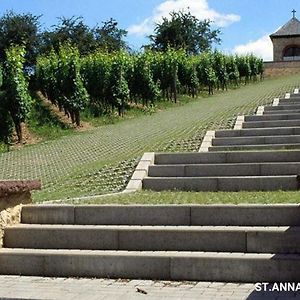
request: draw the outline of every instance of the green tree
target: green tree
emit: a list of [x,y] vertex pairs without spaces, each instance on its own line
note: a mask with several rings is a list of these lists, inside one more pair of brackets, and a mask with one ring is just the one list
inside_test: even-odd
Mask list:
[[102,27],[98,27],[93,30],[97,44],[99,48],[107,50],[109,52],[118,51],[123,49],[124,50],[128,49],[128,46],[124,39],[127,35],[127,31],[123,29],[118,28],[118,22],[115,20],[111,18],[110,20],[103,22],[103,26]]
[[195,54],[206,51],[211,49],[212,43],[220,43],[220,29],[212,30],[211,27],[211,21],[207,20],[201,21],[194,16],[189,12],[179,11],[181,12],[170,12],[170,18],[164,17],[162,22],[157,24],[154,30],[154,34],[149,37],[151,41],[151,47],[155,49],[164,51],[171,47],[177,49],[185,49],[190,54]]
[[5,58],[5,50],[10,47],[11,44],[18,45],[24,45],[26,51],[25,60],[25,64],[31,66],[35,64],[37,53],[37,49],[39,40],[38,37],[40,25],[39,20],[40,16],[35,16],[29,13],[27,14],[17,14],[11,11],[4,14],[0,19],[0,56],[2,60]]
[[65,44],[67,42],[76,47],[82,55],[87,54],[95,50],[97,46],[96,43],[93,32],[83,21],[82,17],[75,17],[67,18],[63,17],[59,19],[59,23],[54,26],[54,31],[46,31],[41,34],[40,43],[40,54],[49,53],[53,47],[57,53],[61,45]]

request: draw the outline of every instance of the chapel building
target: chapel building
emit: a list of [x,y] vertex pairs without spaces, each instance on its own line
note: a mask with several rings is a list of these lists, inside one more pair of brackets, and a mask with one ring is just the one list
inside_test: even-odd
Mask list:
[[296,61],[300,61],[300,22],[295,16],[296,11],[293,9],[293,17],[283,26],[279,30],[274,33],[270,35],[273,45],[273,62]]

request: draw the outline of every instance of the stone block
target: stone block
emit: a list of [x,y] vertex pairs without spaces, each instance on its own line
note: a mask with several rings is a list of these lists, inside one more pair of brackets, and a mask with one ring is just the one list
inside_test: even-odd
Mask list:
[[224,228],[216,228],[212,227],[206,228],[173,228],[162,228],[158,227],[153,229],[147,228],[143,230],[121,230],[119,233],[119,242],[120,250],[139,251],[212,251],[216,252],[220,251],[237,252],[246,252],[246,233],[242,230],[232,230]]
[[75,221],[74,216],[74,206],[70,205],[34,205],[30,206],[24,206],[22,209],[22,223],[33,224],[74,224]]
[[228,225],[237,226],[300,226],[300,205],[280,205],[207,205],[191,206],[191,225],[196,226],[230,226]]
[[75,210],[76,220],[76,224],[108,225],[190,225],[190,208],[185,206],[141,206],[137,205],[121,206],[108,205],[104,206],[77,206]]
[[149,169],[148,176],[151,177],[182,177],[186,176],[185,171],[185,165],[152,165],[154,166],[150,166]]
[[185,177],[181,178],[173,178],[169,177],[161,178],[148,178],[143,179],[143,189],[147,189],[155,191],[173,190],[188,191],[218,191],[218,178],[189,178]]
[[126,191],[132,190],[130,191],[136,191],[141,190],[142,186],[142,180],[140,179],[131,179],[128,184],[126,188]]
[[183,257],[172,257],[171,262],[171,276],[172,280],[187,280],[207,281],[230,282],[296,282],[300,277],[300,256],[284,255],[256,254],[251,254],[216,253],[211,257],[205,253],[201,254],[187,254]]
[[264,230],[260,231],[250,230],[247,234],[247,252],[258,253],[279,253],[283,254],[288,253],[300,253],[300,231],[299,227],[287,227],[283,228],[271,228]]
[[118,249],[118,231],[104,228],[97,228],[94,226],[74,226],[58,225],[54,226],[44,225],[43,226],[37,225],[26,225],[24,226],[19,226],[6,228],[5,233],[4,245],[8,248],[20,248],[43,249],[75,249],[106,250]]
[[135,170],[132,176],[131,180],[141,180],[145,177],[147,176],[147,171],[145,170]]

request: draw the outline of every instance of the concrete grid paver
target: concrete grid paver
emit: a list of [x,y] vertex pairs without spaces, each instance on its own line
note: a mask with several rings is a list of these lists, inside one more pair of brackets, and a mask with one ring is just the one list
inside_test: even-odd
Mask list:
[[[146,116],[112,125],[99,127],[90,131],[35,145],[6,153],[0,154],[0,162],[1,168],[0,179],[42,179],[43,189],[34,193],[34,199],[40,201],[104,194],[120,191],[125,187],[132,174],[141,155],[145,152],[153,151],[160,152],[184,152],[198,151],[201,141],[207,130],[212,129],[232,128],[237,115],[244,114],[253,114],[258,106],[273,102],[273,98],[299,87],[298,75],[284,79],[268,81],[246,87],[227,93],[221,94],[209,99],[202,99],[200,104],[196,101],[184,106],[159,112],[150,117]],[[174,118],[177,113],[178,117]]]

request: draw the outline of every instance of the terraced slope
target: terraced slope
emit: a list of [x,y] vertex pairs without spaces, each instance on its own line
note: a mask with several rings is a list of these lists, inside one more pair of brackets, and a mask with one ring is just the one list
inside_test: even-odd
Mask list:
[[200,99],[187,105],[162,111],[152,116],[147,116],[117,124],[100,127],[88,132],[65,137],[61,139],[37,145],[26,147],[21,150],[0,155],[0,179],[42,179],[43,185],[43,190],[34,194],[34,200],[52,200],[75,196],[86,196],[104,193],[120,191],[124,188],[142,154],[148,151],[160,152],[165,151],[197,151],[203,137],[208,129],[225,129],[232,128],[236,115],[247,114],[253,114],[257,106],[270,103],[273,98],[290,91],[299,86],[299,75],[269,80],[208,98]]

